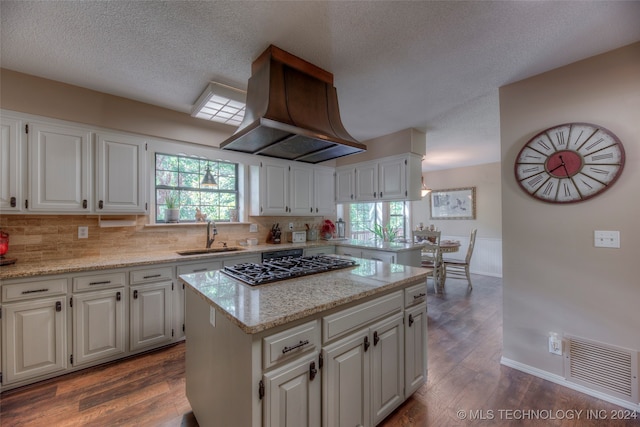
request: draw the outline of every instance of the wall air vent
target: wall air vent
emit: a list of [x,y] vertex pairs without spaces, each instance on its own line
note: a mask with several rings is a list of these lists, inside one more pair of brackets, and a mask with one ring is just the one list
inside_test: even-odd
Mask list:
[[565,359],[565,373],[568,381],[602,392],[621,399],[635,403],[639,402],[638,391],[639,386],[638,373],[638,352],[631,350],[581,338],[566,335],[567,351]]

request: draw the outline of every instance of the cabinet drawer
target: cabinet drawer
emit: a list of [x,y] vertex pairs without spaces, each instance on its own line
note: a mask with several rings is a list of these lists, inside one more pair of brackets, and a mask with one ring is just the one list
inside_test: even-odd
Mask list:
[[407,307],[417,304],[425,302],[426,300],[427,291],[426,282],[425,282],[406,288],[404,292],[405,300],[404,304],[406,308]]
[[177,275],[189,274],[201,272],[221,269],[223,265],[221,261],[208,261],[206,262],[197,263],[195,264],[181,265],[177,267]]
[[362,256],[362,250],[356,248],[343,246],[337,246],[335,249],[335,253],[339,255],[349,256],[359,258],[363,257]]
[[173,271],[172,267],[162,267],[158,268],[130,271],[130,282],[132,285],[136,284],[140,284],[160,281],[167,280],[171,280],[173,277]]
[[119,273],[112,273],[96,275],[77,277],[73,277],[73,292],[76,292],[90,290],[105,289],[117,287],[122,287],[126,285],[126,280],[124,271]]
[[68,283],[68,278],[56,278],[58,279],[53,279],[12,284],[2,284],[2,298],[3,302],[7,302],[31,299],[48,296],[66,294]]
[[264,368],[267,369],[282,361],[299,355],[302,353],[319,348],[320,342],[320,330],[318,320],[307,323],[264,338],[263,343],[263,360]]
[[356,330],[375,320],[382,318],[388,315],[401,310],[403,305],[403,291],[398,291],[393,293],[322,318],[323,320],[323,342],[329,341]]

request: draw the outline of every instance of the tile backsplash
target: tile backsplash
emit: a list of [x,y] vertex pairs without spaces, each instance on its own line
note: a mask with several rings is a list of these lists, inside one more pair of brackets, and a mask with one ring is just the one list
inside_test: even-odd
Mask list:
[[[121,219],[134,223],[134,226],[100,227],[100,217],[96,215],[1,215],[0,220],[0,229],[10,234],[9,250],[6,256],[18,259],[22,262],[76,258],[94,256],[107,256],[124,253],[143,253],[204,247],[206,240],[206,223],[149,226],[149,217],[143,215],[137,216],[101,217],[106,221]],[[235,246],[239,241],[254,237],[258,239],[259,245],[265,243],[272,224],[279,223],[283,232],[288,231],[288,224],[293,222],[295,231],[306,230],[305,224],[317,228],[324,217],[249,217],[249,223],[217,223],[218,234],[214,246],[226,241],[229,246]],[[88,227],[88,238],[78,239],[78,229],[81,225]],[[258,232],[249,232],[250,223],[258,224]]]

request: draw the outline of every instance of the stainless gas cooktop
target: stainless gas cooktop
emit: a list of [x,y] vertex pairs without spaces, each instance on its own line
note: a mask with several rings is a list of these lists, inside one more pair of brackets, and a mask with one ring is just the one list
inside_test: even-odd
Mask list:
[[324,272],[351,267],[357,265],[355,261],[342,258],[322,255],[323,256],[291,257],[264,260],[262,263],[244,263],[231,266],[225,266],[222,272],[227,275],[252,286],[303,276]]

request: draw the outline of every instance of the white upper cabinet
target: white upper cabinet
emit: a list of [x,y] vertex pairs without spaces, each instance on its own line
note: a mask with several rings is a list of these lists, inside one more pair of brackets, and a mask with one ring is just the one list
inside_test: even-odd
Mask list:
[[283,215],[312,216],[326,215],[335,213],[334,172],[333,168],[319,167],[307,164],[277,160],[262,160],[259,166],[250,166],[250,172],[251,198],[250,203],[252,216],[279,216]]
[[28,129],[29,153],[29,171],[30,181],[28,203],[28,211],[34,211],[52,213],[67,212],[91,212],[91,133],[85,129],[35,122],[31,122]]
[[146,140],[132,136],[98,132],[96,136],[96,186],[95,209],[97,213],[145,213],[147,209],[147,193],[145,184],[147,179],[146,164]]
[[314,178],[313,169],[306,165],[301,165],[295,164],[290,166],[289,174],[290,190],[290,208],[289,212],[295,215],[308,215],[313,213],[314,207]]
[[404,200],[416,200],[420,199],[421,175],[421,159],[419,155],[410,154],[387,157],[376,161],[364,162],[337,168],[336,173],[336,182],[337,202],[366,202]]
[[352,165],[347,167],[336,169],[335,176],[336,202],[341,203],[345,203],[352,202],[355,197],[355,170]]
[[22,148],[22,121],[4,116],[0,117],[0,211],[5,212],[9,211],[18,212],[22,210],[24,203],[22,188],[23,159]]
[[335,176],[333,168],[317,167],[314,170],[313,190],[314,198],[314,204],[313,206],[315,215],[332,215],[336,213],[335,190]]

